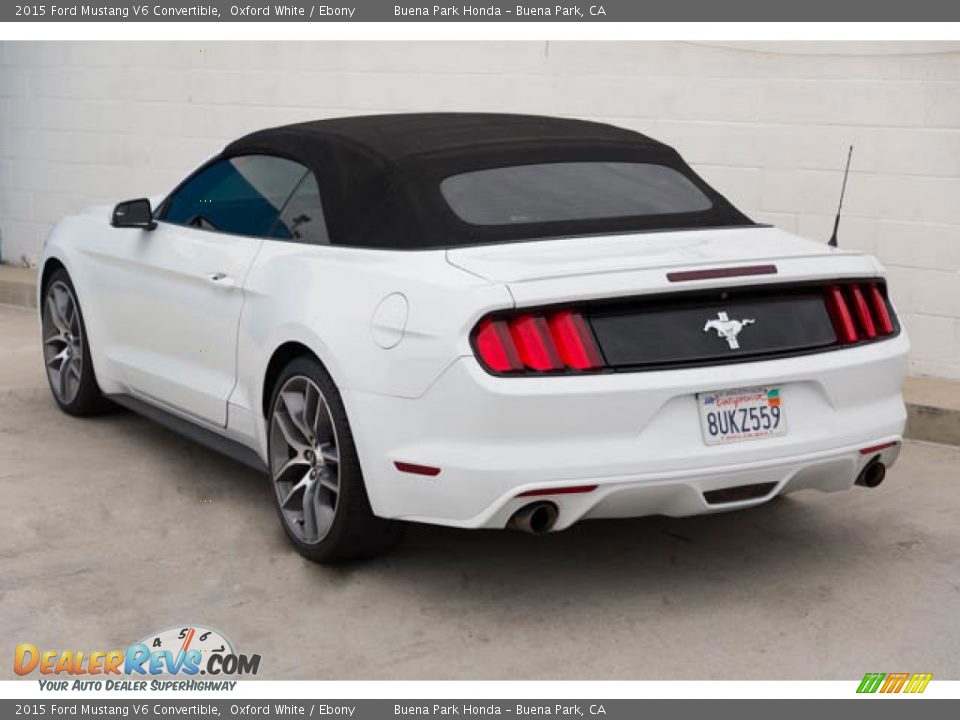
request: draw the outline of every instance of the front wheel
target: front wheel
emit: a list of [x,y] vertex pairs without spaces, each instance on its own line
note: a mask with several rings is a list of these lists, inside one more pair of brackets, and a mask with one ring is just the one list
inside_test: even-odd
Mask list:
[[108,410],[110,405],[100,392],[94,372],[85,325],[75,290],[69,276],[65,270],[59,269],[52,274],[45,289],[41,311],[41,325],[44,360],[47,378],[54,398],[61,410],[71,415],[80,416],[96,414]]
[[394,545],[400,534],[400,524],[375,517],[368,499],[352,434],[339,392],[324,368],[312,357],[300,357],[290,362],[280,375],[273,392],[268,420],[269,468],[281,521],[288,536],[301,554],[311,560],[328,563],[380,555]]

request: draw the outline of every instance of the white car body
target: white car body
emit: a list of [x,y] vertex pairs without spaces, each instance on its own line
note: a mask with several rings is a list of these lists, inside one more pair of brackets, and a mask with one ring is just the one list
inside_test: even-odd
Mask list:
[[89,210],[58,222],[44,245],[39,292],[46,370],[56,402],[70,415],[94,414],[107,397],[271,474],[283,527],[303,555],[324,562],[376,554],[397,538],[402,520],[469,528],[563,529],[582,519],[706,513],[748,507],[803,488],[829,492],[879,483],[898,455],[906,415],[900,391],[910,345],[887,294],[883,268],[874,257],[803,239],[751,221],[702,180],[672,148],[629,130],[569,119],[465,113],[376,116],[324,120],[259,131],[239,139],[189,177],[156,207],[144,199]]
[[[469,528],[501,528],[526,501],[521,492],[596,484],[593,492],[556,495],[558,530],[582,519],[664,514],[678,516],[747,507],[782,493],[811,488],[829,492],[850,488],[867,462],[877,457],[889,467],[896,459],[906,417],[900,390],[909,346],[905,331],[877,343],[814,354],[715,366],[613,374],[510,378],[491,375],[479,364],[469,341],[471,329],[489,311],[588,299],[643,296],[675,291],[665,271],[732,267],[748,262],[776,262],[777,275],[723,279],[723,287],[808,280],[883,278],[878,260],[762,227],[648,233],[411,252],[303,245],[228,235],[162,223],[153,231],[110,228],[108,208],[96,208],[58,223],[45,244],[41,268],[56,260],[68,270],[83,306],[93,361],[104,394],[131,396],[250,449],[266,465],[265,380],[270,359],[289,342],[307,347],[323,362],[339,388],[355,434],[370,503],[377,516]],[[780,386],[789,429],[783,437],[708,447],[701,438],[696,395],[701,392],[762,385]],[[777,483],[772,495],[715,506],[704,501],[704,491],[762,481]],[[440,467],[436,477],[400,472],[397,461]],[[685,290],[718,286],[717,279],[687,282]],[[871,455],[860,450],[893,443]]]

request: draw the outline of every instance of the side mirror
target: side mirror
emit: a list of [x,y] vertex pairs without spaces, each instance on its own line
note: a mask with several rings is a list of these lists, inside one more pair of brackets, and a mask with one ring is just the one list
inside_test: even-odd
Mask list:
[[120,228],[137,228],[145,230],[153,230],[157,225],[153,219],[150,201],[144,197],[119,203],[115,206],[111,220],[111,225]]

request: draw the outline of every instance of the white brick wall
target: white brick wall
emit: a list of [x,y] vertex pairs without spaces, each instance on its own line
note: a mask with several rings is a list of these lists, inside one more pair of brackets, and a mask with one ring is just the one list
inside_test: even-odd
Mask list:
[[753,217],[820,240],[829,236],[847,144],[856,146],[841,237],[841,244],[877,253],[890,270],[892,291],[914,343],[912,372],[960,379],[960,43],[278,43],[22,43],[0,42],[0,242],[7,261],[36,257],[43,237],[56,218],[92,203],[104,203],[130,196],[161,193],[229,139],[264,126],[324,116],[385,111],[440,110],[517,111],[589,117],[632,127],[674,144],[706,177]]

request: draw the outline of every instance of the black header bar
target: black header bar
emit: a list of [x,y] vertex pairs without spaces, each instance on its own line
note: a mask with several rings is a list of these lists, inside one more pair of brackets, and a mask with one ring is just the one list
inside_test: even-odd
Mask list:
[[960,20],[960,3],[940,0],[914,0],[908,3],[890,0],[814,0],[792,3],[763,0],[598,0],[585,3],[555,3],[520,1],[477,0],[471,3],[453,2],[446,3],[412,2],[408,0],[363,0],[319,2],[224,2],[216,0],[205,2],[124,2],[120,0],[84,2],[66,1],[4,4],[0,8],[0,21],[9,22],[328,22],[678,22],[691,21],[718,22],[944,22]]

